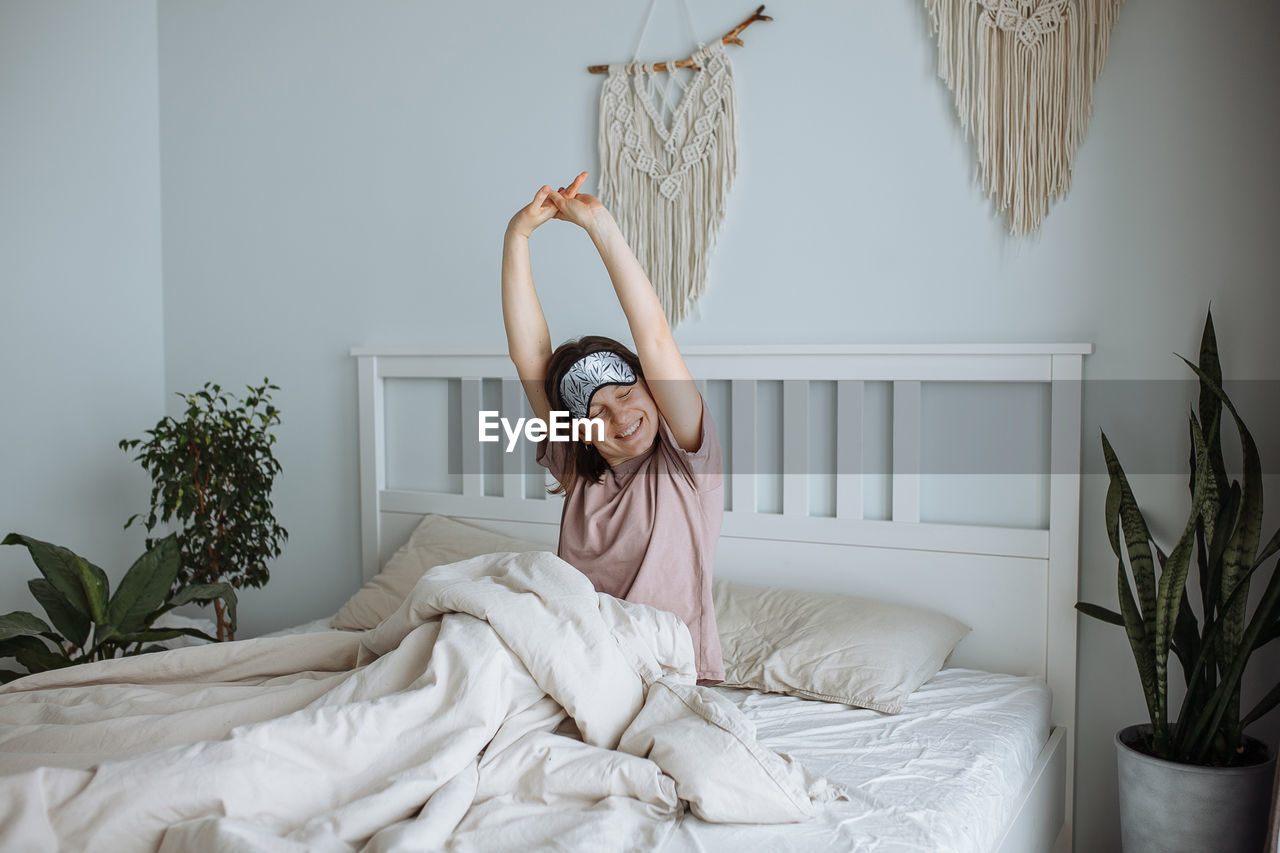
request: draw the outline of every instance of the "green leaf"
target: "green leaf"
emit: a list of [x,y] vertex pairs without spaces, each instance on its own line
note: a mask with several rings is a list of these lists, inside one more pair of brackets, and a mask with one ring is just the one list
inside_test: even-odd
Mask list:
[[[1225,467],[1222,454],[1220,433],[1212,426],[1221,418],[1221,401],[1214,391],[1201,380],[1198,401],[1198,409],[1201,425],[1209,431],[1206,435],[1209,458],[1216,478],[1220,476],[1218,492],[1223,492],[1226,487]],[[1200,347],[1198,366],[1211,383],[1220,389],[1222,383],[1222,375],[1211,310],[1207,314]],[[1208,523],[1211,527],[1214,522],[1211,518]]]
[[105,644],[117,642],[118,636],[118,632],[115,626],[106,622],[97,624],[94,636],[95,647],[90,653],[99,651]]
[[[1216,688],[1219,671],[1225,669],[1221,639],[1223,625],[1220,618],[1224,600],[1221,581],[1223,552],[1236,524],[1240,502],[1240,488],[1238,483],[1232,481],[1211,532],[1211,545],[1205,563],[1201,566],[1200,579],[1201,598],[1204,615],[1204,625],[1201,629],[1201,649],[1188,677],[1189,690],[1184,699],[1179,718],[1178,748],[1184,750],[1191,720],[1189,709],[1205,703]],[[1239,596],[1233,595],[1225,598],[1231,604]],[[1205,529],[1202,525],[1199,529],[1202,536]]]
[[1108,623],[1123,627],[1125,623],[1123,618],[1120,613],[1108,609],[1097,605],[1085,602],[1080,602],[1075,605],[1077,610],[1084,614]]
[[37,567],[45,577],[68,601],[78,611],[98,623],[105,617],[108,582],[105,572],[64,547],[11,532],[0,544],[26,546]]
[[1155,626],[1156,604],[1156,583],[1153,560],[1149,544],[1151,536],[1123,470],[1106,436],[1102,433],[1103,449],[1110,480],[1106,504],[1108,535],[1117,557],[1122,557],[1118,527],[1123,530],[1126,550],[1137,590],[1137,599],[1147,633],[1153,633]]
[[[1202,433],[1209,451],[1210,463],[1213,474],[1211,481],[1213,487],[1202,504],[1199,517],[1196,521],[1196,552],[1199,569],[1199,582],[1201,597],[1206,613],[1212,613],[1216,607],[1221,573],[1221,557],[1229,532],[1219,534],[1221,518],[1226,514],[1233,524],[1238,502],[1238,484],[1232,483],[1228,486],[1225,470],[1221,464],[1220,441],[1220,411],[1214,411],[1212,421],[1203,424],[1197,421],[1194,414],[1189,418],[1190,443],[1189,487],[1194,494],[1198,466],[1195,429],[1202,426],[1208,431]],[[1213,447],[1219,447],[1216,463],[1213,458]]]
[[16,611],[6,614],[0,615],[0,641],[26,636],[37,636],[48,633],[52,633],[52,628],[41,619],[28,612],[22,611]]
[[89,619],[74,608],[62,593],[45,578],[35,578],[28,581],[28,586],[32,594],[44,609],[50,620],[61,636],[77,647],[83,647],[87,641],[92,624]]
[[1185,586],[1195,540],[1196,523],[1207,497],[1214,489],[1207,448],[1198,425],[1192,420],[1192,432],[1196,463],[1191,515],[1178,542],[1167,558],[1159,582],[1155,648],[1156,672],[1162,696],[1167,696],[1167,659],[1182,602],[1186,595]]
[[[1220,375],[1215,375],[1184,359],[1200,378],[1202,389],[1212,393],[1230,411],[1239,432],[1243,451],[1244,473],[1239,520],[1228,542],[1223,557],[1222,591],[1224,596],[1230,594],[1242,573],[1254,563],[1261,534],[1263,499],[1260,458],[1254,440],[1235,407],[1220,386]],[[1238,606],[1239,613],[1232,615],[1233,621],[1243,623],[1243,606]],[[1228,625],[1229,633],[1239,634],[1236,626]]]
[[[1218,688],[1197,721],[1193,744],[1199,744],[1196,755],[1197,761],[1206,753],[1211,743],[1212,734],[1218,731],[1229,711],[1238,706],[1240,695],[1240,679],[1259,638],[1275,621],[1280,620],[1280,571],[1273,571],[1234,656],[1230,658]],[[1243,601],[1244,584],[1240,584],[1233,594]],[[1238,732],[1241,725],[1228,720],[1234,730]],[[1256,565],[1250,569],[1250,574],[1257,569]]]
[[102,622],[106,617],[106,607],[109,596],[109,581],[104,570],[89,561],[81,559],[77,566],[90,608],[90,615],[95,621]]
[[64,654],[43,649],[39,650],[32,648],[18,651],[14,657],[22,665],[26,667],[29,673],[33,673],[62,668],[72,665],[72,661]]
[[[1167,740],[1167,682],[1158,677],[1155,632],[1156,601],[1154,569],[1149,546],[1150,536],[1121,466],[1106,436],[1102,432],[1102,444],[1110,479],[1106,501],[1106,523],[1109,541],[1117,558],[1117,581],[1118,597],[1125,628],[1134,656],[1158,747],[1163,750]],[[1135,599],[1130,586],[1120,542],[1121,525],[1124,533],[1126,546],[1142,606]]]
[[196,628],[183,628],[158,628],[142,631],[120,636],[119,641],[123,644],[131,644],[149,642],[160,642],[182,636],[190,636],[217,643],[217,639]]
[[[1263,513],[1263,489],[1260,459],[1254,440],[1234,405],[1221,387],[1221,377],[1187,361],[1200,378],[1202,387],[1216,396],[1232,415],[1240,437],[1243,452],[1244,474],[1238,521],[1223,555],[1221,586],[1224,597],[1229,596],[1238,583],[1248,583],[1241,578],[1254,563],[1260,538]],[[1224,654],[1228,656],[1235,655],[1242,647],[1246,659],[1252,647],[1252,643],[1245,643],[1243,638],[1246,601],[1242,598],[1226,614]],[[1225,716],[1227,725],[1238,729],[1239,697],[1238,691],[1231,700]]]
[[180,568],[179,550],[176,534],[165,538],[141,556],[126,573],[109,604],[107,616],[109,621],[116,626],[121,634],[128,634],[146,626],[146,616],[163,603],[169,592]]
[[47,644],[37,636],[19,636],[0,641],[0,658],[8,658],[15,657],[21,651],[30,649],[41,650],[47,650]]
[[1242,727],[1247,726],[1264,716],[1277,706],[1280,702],[1280,681],[1272,688],[1241,721]]
[[[1193,678],[1197,677],[1207,666],[1211,670],[1205,676],[1212,676],[1214,671],[1211,663],[1215,649],[1221,642],[1223,621],[1220,613],[1217,617],[1211,616],[1207,617],[1201,634],[1202,642],[1201,652],[1193,668]],[[1274,639],[1272,632],[1280,634],[1280,613],[1276,613],[1276,623],[1269,628],[1263,628],[1254,646],[1255,650],[1267,640]],[[1223,609],[1228,609],[1241,599],[1247,591],[1247,585],[1238,585],[1226,602]],[[1262,569],[1264,560],[1260,560],[1244,575],[1247,579]],[[1195,704],[1189,693],[1183,704],[1184,712]],[[1188,718],[1188,714],[1182,713],[1180,719]]]
[[1280,619],[1273,622],[1259,634],[1258,638],[1254,645],[1254,651],[1255,651],[1272,641],[1280,637]]
[[1172,648],[1177,656],[1189,690],[1193,689],[1192,676],[1195,661],[1199,658],[1201,647],[1201,640],[1198,623],[1184,588],[1178,615],[1174,628]]
[[196,602],[211,602],[218,599],[222,599],[226,603],[229,626],[233,633],[236,629],[236,612],[237,598],[233,588],[230,584],[220,582],[209,584],[196,584],[181,591],[169,601],[164,606],[154,613],[149,622],[163,613],[185,604]]
[[1156,739],[1159,748],[1163,749],[1167,736],[1167,721],[1161,712],[1162,705],[1159,700],[1159,688],[1156,676],[1153,645],[1147,634],[1127,579],[1123,560],[1118,557],[1118,594],[1124,626],[1131,646]]
[[1278,551],[1280,551],[1280,529],[1277,529],[1271,538],[1260,552],[1255,561],[1255,566],[1264,562]]
[[1202,578],[1202,598],[1206,614],[1216,613],[1223,601],[1222,584],[1222,570],[1223,556],[1237,522],[1240,506],[1241,492],[1239,484],[1233,481],[1230,485],[1226,498],[1220,508],[1212,534],[1205,574]]
[[90,617],[90,609],[81,583],[74,565],[78,558],[70,550],[32,539],[17,533],[9,533],[0,543],[6,545],[23,545],[27,547],[35,564],[45,578],[57,588],[74,608],[85,617]]
[[125,635],[118,635],[117,642],[123,646],[146,642],[160,642],[178,637],[183,635],[183,630],[179,629],[160,628],[135,632]]

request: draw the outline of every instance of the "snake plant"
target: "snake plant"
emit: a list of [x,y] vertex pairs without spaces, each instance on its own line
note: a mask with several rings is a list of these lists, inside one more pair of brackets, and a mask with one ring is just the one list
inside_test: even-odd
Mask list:
[[[1154,542],[1120,463],[1104,431],[1102,445],[1110,481],[1105,504],[1107,533],[1117,560],[1119,612],[1089,603],[1076,604],[1081,612],[1125,628],[1135,658],[1150,718],[1150,741],[1142,745],[1150,755],[1182,763],[1223,766],[1250,762],[1243,730],[1280,704],[1280,679],[1248,712],[1241,714],[1241,679],[1253,653],[1280,635],[1280,576],[1273,558],[1280,549],[1280,529],[1260,548],[1263,513],[1262,471],[1256,444],[1234,404],[1224,392],[1211,311],[1204,326],[1198,364],[1182,358],[1199,378],[1198,408],[1190,414],[1191,511],[1178,541],[1167,554]],[[1223,459],[1220,428],[1227,416],[1233,422],[1242,446],[1243,482],[1228,479]],[[1169,652],[1178,658],[1187,689],[1178,709],[1169,707]],[[1193,562],[1198,580],[1198,612],[1187,590]],[[1250,614],[1247,609],[1252,585],[1265,587]]]

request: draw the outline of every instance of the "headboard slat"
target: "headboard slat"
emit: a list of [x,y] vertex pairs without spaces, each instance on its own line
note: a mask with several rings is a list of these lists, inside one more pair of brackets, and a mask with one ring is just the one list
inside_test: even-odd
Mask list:
[[808,478],[806,474],[809,470],[809,383],[805,380],[785,380],[783,386],[783,514],[795,516],[807,516],[809,512]]
[[919,380],[898,380],[893,382],[892,415],[892,518],[895,522],[915,523],[920,521],[921,385]]
[[483,456],[478,436],[479,413],[482,408],[482,378],[467,377],[460,380],[461,390],[461,434],[463,494],[469,496],[483,496]]
[[837,400],[836,423],[837,434],[836,451],[836,517],[843,519],[862,519],[864,514],[863,499],[862,457],[863,435],[863,406],[864,384],[862,380],[839,380],[836,385]]
[[[502,458],[503,489],[501,494],[505,497],[524,498],[525,453],[503,453]],[[519,382],[505,380],[502,384],[502,412],[507,413],[523,413],[525,406],[525,397],[523,388]]]
[[361,554],[362,580],[367,581],[376,575],[380,567],[379,549],[382,535],[379,501],[385,487],[385,463],[384,384],[378,377],[378,358],[374,356],[361,356],[358,361],[358,432],[360,447],[361,521]]
[[[726,471],[755,471],[757,424],[756,385],[754,380],[736,379],[731,382],[731,397],[733,427],[730,455],[726,463]],[[756,493],[756,478],[752,476],[731,475],[729,484],[731,491],[731,508],[744,512],[754,512],[757,504]]]

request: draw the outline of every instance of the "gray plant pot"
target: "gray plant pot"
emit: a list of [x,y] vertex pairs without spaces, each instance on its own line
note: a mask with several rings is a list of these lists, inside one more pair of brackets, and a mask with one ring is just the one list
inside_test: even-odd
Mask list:
[[1124,853],[1260,853],[1265,845],[1276,759],[1274,752],[1266,763],[1243,767],[1219,768],[1182,764],[1152,757],[1128,745],[1138,742],[1138,731],[1151,729],[1149,724],[1124,728],[1116,736],[1120,815]]

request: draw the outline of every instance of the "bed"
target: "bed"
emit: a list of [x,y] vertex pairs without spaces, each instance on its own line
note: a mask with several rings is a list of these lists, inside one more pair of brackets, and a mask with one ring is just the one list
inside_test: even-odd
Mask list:
[[[552,554],[560,509],[528,445],[511,454],[478,439],[480,411],[529,412],[505,355],[354,350],[359,380],[362,589],[341,612],[264,638],[100,664],[18,680],[0,692],[0,847],[195,850],[599,849],[1048,851],[1070,847],[1081,362],[1089,345],[689,348],[685,355],[721,430],[728,478],[716,597],[724,636],[742,602],[819,602],[838,630],[850,604],[929,615],[901,623],[893,646],[911,647],[916,629],[964,623],[934,660],[928,679],[899,690],[889,714],[830,700],[836,686],[780,693],[740,686],[692,688],[685,634],[672,615],[598,596]],[[423,562],[421,540],[449,551],[456,539],[424,539],[436,519],[522,546],[477,546]],[[380,606],[351,624],[352,604],[371,590],[383,595]],[[388,594],[388,577],[411,556],[418,572]]]
[[[726,457],[726,510],[716,569],[716,577],[772,586],[869,596],[948,613],[973,628],[951,655],[942,681],[965,669],[1011,678],[996,703],[1016,703],[1029,678],[1046,684],[1041,722],[1032,709],[1022,718],[1036,748],[998,804],[986,807],[1000,826],[973,830],[975,849],[1025,851],[1070,849],[1074,743],[1081,374],[1090,344],[687,347],[683,352],[720,429]],[[503,532],[554,544],[560,504],[545,494],[546,474],[532,462],[532,451],[505,453],[456,425],[474,423],[482,410],[530,414],[505,354],[356,349],[358,367],[364,579],[372,577],[424,513],[442,513]],[[832,807],[826,824],[734,832],[690,823],[673,841],[683,849],[901,850],[928,848],[899,829],[911,823],[899,803],[879,802],[883,820],[860,830],[848,813]],[[785,705],[782,717],[841,712],[851,718],[826,732],[867,724],[889,730],[897,720],[868,711],[772,696]],[[824,768],[830,750],[802,727],[798,733],[762,728],[763,737]],[[973,802],[953,802],[956,814],[972,813]],[[932,681],[919,694],[923,702],[940,687]],[[868,746],[850,738],[847,757]],[[894,776],[892,755],[881,768],[884,778]]]

